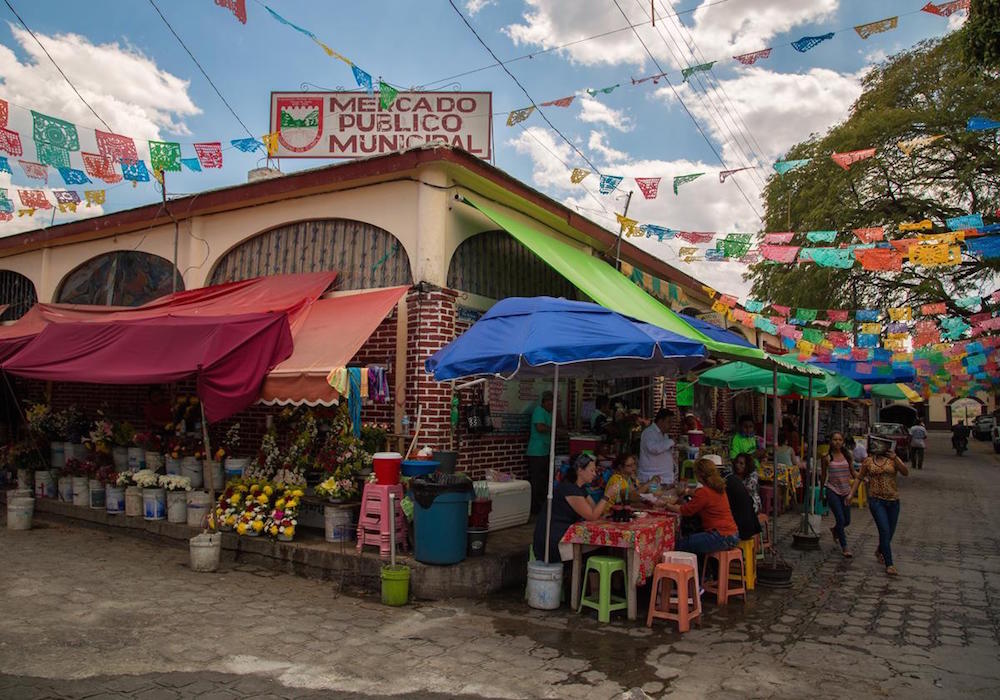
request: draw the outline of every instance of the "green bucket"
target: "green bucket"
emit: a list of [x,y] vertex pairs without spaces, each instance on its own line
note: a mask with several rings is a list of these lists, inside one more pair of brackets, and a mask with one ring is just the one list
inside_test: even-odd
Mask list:
[[401,606],[407,604],[409,596],[410,567],[403,565],[391,565],[381,567],[381,583],[382,603],[391,606]]

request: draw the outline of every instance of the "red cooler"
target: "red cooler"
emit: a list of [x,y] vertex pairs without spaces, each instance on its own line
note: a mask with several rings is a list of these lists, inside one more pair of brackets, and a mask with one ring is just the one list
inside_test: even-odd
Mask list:
[[394,485],[399,484],[402,459],[401,454],[394,452],[382,452],[373,454],[373,467],[376,478],[376,483],[380,485]]
[[575,435],[569,437],[569,448],[570,454],[574,456],[584,451],[596,452],[601,440],[600,436],[584,435]]

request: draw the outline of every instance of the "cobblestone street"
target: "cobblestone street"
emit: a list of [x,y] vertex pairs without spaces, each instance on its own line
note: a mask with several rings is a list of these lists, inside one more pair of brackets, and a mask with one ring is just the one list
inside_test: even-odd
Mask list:
[[217,576],[190,572],[186,551],[116,534],[36,520],[36,529],[25,532],[0,531],[3,566],[0,572],[0,698],[121,697],[157,698],[451,696],[511,698],[556,697],[612,698],[637,687],[654,697],[703,698],[1000,697],[1000,539],[1000,461],[987,444],[973,440],[971,453],[955,458],[944,432],[932,434],[926,468],[901,481],[902,510],[894,545],[900,578],[888,580],[873,555],[877,535],[869,513],[855,509],[848,535],[856,558],[845,561],[825,535],[820,552],[797,552],[788,547],[799,519],[789,515],[782,519],[782,550],[796,569],[792,590],[757,590],[745,606],[738,601],[720,609],[708,598],[705,621],[683,637],[661,623],[652,629],[614,617],[610,626],[563,609],[549,614],[527,608],[516,590],[483,602],[420,603],[397,609],[382,606],[374,596],[339,590],[333,585],[230,563]]

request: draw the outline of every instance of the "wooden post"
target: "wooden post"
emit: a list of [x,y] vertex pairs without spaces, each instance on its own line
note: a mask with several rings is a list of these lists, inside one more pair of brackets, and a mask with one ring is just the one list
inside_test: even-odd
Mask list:
[[397,319],[395,361],[394,412],[394,433],[402,436],[402,423],[406,408],[407,350],[408,324],[408,316],[406,295],[397,302]]

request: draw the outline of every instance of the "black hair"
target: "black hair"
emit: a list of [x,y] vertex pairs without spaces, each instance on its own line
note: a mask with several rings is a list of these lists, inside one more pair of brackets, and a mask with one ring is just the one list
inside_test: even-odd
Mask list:
[[829,445],[828,458],[832,461],[834,453],[834,448],[832,442],[834,435],[840,435],[844,441],[842,446],[839,451],[846,461],[850,464],[853,462],[853,455],[851,451],[848,451],[848,446],[847,439],[841,431],[837,430],[832,432],[829,439],[828,444]]
[[673,412],[669,409],[664,407],[659,409],[655,415],[654,422],[658,422],[672,416]]
[[742,426],[743,423],[748,422],[754,423],[754,419],[749,414],[745,414],[740,416],[737,422],[737,425]]
[[540,402],[543,402],[547,400],[553,400],[553,392],[549,390],[545,390],[541,395]]
[[610,405],[610,398],[606,395],[602,395],[597,397],[595,407],[599,408]]
[[578,473],[587,467],[592,462],[596,462],[595,457],[585,453],[581,453],[571,460],[571,465],[566,471],[564,475],[564,480],[574,484],[577,481]]
[[747,469],[745,474],[740,478],[745,478],[756,471],[757,466],[754,457],[751,453],[738,453],[733,459],[733,473],[736,474],[736,461],[743,457],[747,464]]

